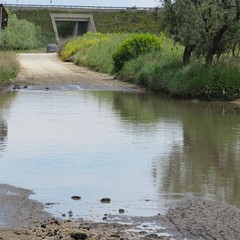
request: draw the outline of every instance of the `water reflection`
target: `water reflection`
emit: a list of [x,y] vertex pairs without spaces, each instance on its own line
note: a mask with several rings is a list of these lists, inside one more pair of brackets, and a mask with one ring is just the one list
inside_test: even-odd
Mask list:
[[7,108],[8,110],[10,106],[12,101],[15,96],[15,94],[14,93],[10,94],[1,93],[0,96],[0,151],[3,151],[6,145],[6,143],[8,132],[8,128],[6,116],[7,114]]
[[[173,135],[180,134],[181,137],[171,141],[169,151],[165,152],[161,149],[157,155],[153,157],[152,168],[152,175],[154,179],[154,183],[158,190],[160,195],[165,194],[166,198],[172,198],[173,195],[180,197],[190,193],[203,196],[207,196],[222,200],[240,207],[240,191],[238,187],[240,183],[240,128],[239,115],[233,113],[233,107],[231,104],[214,102],[193,102],[174,100],[155,96],[141,95],[133,95],[125,93],[124,97],[120,94],[109,95],[107,100],[111,99],[114,108],[119,114],[122,120],[131,123],[124,127],[131,128],[136,132],[136,125],[143,124],[144,126],[141,130],[145,134],[163,134],[164,131],[158,132],[158,126],[160,122],[168,123],[170,132],[177,124],[179,128]],[[165,145],[170,140],[166,138]],[[139,135],[139,128],[137,131]]]
[[165,192],[166,194],[177,193],[192,193],[203,196],[207,196],[233,204],[240,207],[239,191],[238,187],[240,183],[240,165],[239,136],[240,132],[239,115],[233,114],[232,110],[232,106],[221,104],[206,103],[204,104],[187,104],[181,107],[182,111],[181,115],[182,121],[182,141],[177,144],[173,145],[168,155],[156,157],[153,162],[153,175],[157,182],[162,182],[158,186],[160,192]]
[[[0,160],[0,182],[32,189],[37,193],[36,199],[46,202],[60,202],[58,211],[78,209],[82,216],[88,216],[90,211],[99,215],[99,208],[103,213],[116,211],[120,208],[125,208],[130,213],[138,215],[156,214],[163,209],[168,202],[190,193],[206,196],[210,196],[240,206],[240,197],[238,188],[240,175],[240,128],[239,115],[233,113],[231,105],[220,103],[179,101],[152,95],[139,94],[123,92],[53,91],[27,91],[16,93],[14,104],[10,104],[15,94],[11,93],[1,96],[0,111],[1,115],[0,122],[1,140],[7,147],[7,151],[2,151],[3,156]],[[109,197],[113,200],[111,204],[103,208],[98,201],[101,197]],[[82,195],[81,204],[75,204],[71,199],[71,195]],[[151,199],[150,203],[144,200]]]
[[2,150],[4,146],[5,140],[6,142],[7,134],[7,125],[5,121],[3,120],[5,119],[0,118],[0,150]]

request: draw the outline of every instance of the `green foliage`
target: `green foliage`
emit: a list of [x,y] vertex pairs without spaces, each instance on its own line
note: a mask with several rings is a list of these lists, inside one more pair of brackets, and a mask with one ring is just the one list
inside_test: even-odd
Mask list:
[[136,84],[142,85],[153,91],[166,93],[176,97],[183,98],[213,99],[230,100],[235,99],[240,97],[240,71],[239,66],[234,65],[232,62],[226,63],[218,63],[208,67],[198,62],[193,62],[186,66],[183,65],[180,58],[173,55],[171,56],[163,56],[161,52],[157,55],[150,54],[143,55],[135,60],[129,61],[120,73],[120,78],[130,81]]
[[132,35],[117,48],[113,54],[114,68],[115,71],[118,72],[122,69],[125,63],[132,59],[136,58],[140,55],[148,52],[155,51],[159,51],[161,48],[161,43],[158,37],[154,35],[146,33],[147,34],[136,34]]
[[176,74],[173,80],[174,81],[174,85],[171,90],[171,94],[181,97],[185,97],[205,99],[213,99],[230,100],[235,99],[240,97],[240,69],[232,64],[215,64],[209,67],[207,67],[198,63],[193,63],[188,66],[181,68]]
[[36,26],[40,26],[43,33],[53,33],[53,27],[51,22],[50,11],[49,9],[32,9],[20,8],[12,9],[13,8],[9,9],[16,15],[18,19],[24,19],[35,24]]
[[[183,46],[176,43],[165,35],[161,33],[157,43],[161,46],[161,51],[152,51],[140,54],[137,58],[133,58],[126,62],[121,70],[117,73],[119,78],[124,81],[128,81],[145,87],[153,91],[169,94],[181,98],[216,99],[228,100],[235,99],[240,97],[240,70],[238,60],[234,61],[225,60],[217,64],[207,67],[202,62],[193,61],[185,67],[180,59],[184,50]],[[76,64],[86,66],[98,71],[112,73],[114,66],[112,56],[121,45],[131,39],[131,36],[137,36],[134,34],[95,34],[89,33],[81,37],[69,41],[62,53],[62,57],[73,59]]]
[[120,72],[119,77],[123,80],[128,81],[146,87],[152,91],[165,93],[176,97],[183,98],[214,99],[228,100],[235,99],[240,97],[240,70],[238,61],[230,60],[218,63],[208,67],[201,63],[196,61],[186,66],[184,66],[181,60],[181,56],[183,51],[183,47],[176,44],[168,38],[163,35],[159,38],[162,42],[162,51],[155,53],[152,52],[141,56],[128,62]]
[[[74,62],[79,65],[89,66],[89,67],[97,69],[96,68],[95,59],[88,60],[94,48],[96,49],[97,47],[97,52],[101,48],[105,46],[109,43],[110,39],[108,34],[95,33],[97,34],[91,33],[87,33],[80,38],[81,41],[77,52],[74,56]],[[94,54],[94,58],[95,58],[99,59],[99,52]],[[97,65],[101,65],[102,64],[101,60],[98,62],[97,60]],[[108,56],[105,60],[106,61],[108,60]]]
[[[153,91],[160,92],[169,93],[169,87],[177,71],[182,68],[182,64],[181,59],[175,56],[174,54],[170,55],[166,55],[162,52],[158,52],[156,53],[153,52],[143,55],[136,59],[131,60],[126,64],[122,70],[119,75],[120,79],[129,81],[133,83],[141,85]],[[164,45],[163,48],[164,50]]]
[[[133,59],[126,63],[123,68],[118,75],[120,79],[132,82],[141,85],[150,89],[154,91],[168,91],[165,89],[167,83],[163,84],[165,78],[169,79],[174,78],[175,70],[182,67],[181,56],[183,51],[183,47],[179,44],[175,44],[173,40],[167,37],[161,33],[159,38],[162,47],[160,51],[147,53],[140,56],[136,59]],[[159,69],[162,69],[161,76],[159,76]],[[162,77],[163,81],[158,80]],[[163,77],[167,75],[169,77]]]
[[240,1],[231,1],[205,0],[201,1],[189,0],[176,0],[178,1],[164,0],[165,6],[165,17],[167,28],[172,36],[178,41],[186,47],[186,54],[183,59],[184,63],[186,61],[186,57],[190,58],[192,50],[196,53],[198,57],[204,56],[207,65],[211,65],[213,61],[214,56],[218,56],[235,46],[237,41],[239,41],[240,13],[239,11],[240,7]]
[[[81,43],[82,45],[81,39],[82,41],[81,37],[75,37],[77,38],[70,39],[67,41],[65,46],[61,47],[62,49],[60,53],[60,54],[62,61],[69,61],[78,50],[79,49],[81,48]],[[62,45],[61,43],[60,45]]]
[[8,81],[16,76],[19,70],[19,65],[16,59],[16,55],[12,52],[6,52],[0,51],[0,86],[8,82]]
[[16,15],[9,13],[8,27],[3,30],[1,36],[1,49],[8,50],[15,50],[22,49],[20,50],[29,49],[33,49],[39,46],[39,42],[38,38],[40,30],[40,29],[36,27],[33,23],[31,23],[26,20],[19,20],[16,16]]
[[130,34],[104,34],[98,33],[94,34],[92,33],[88,33],[80,37],[75,38],[69,41],[68,42],[65,47],[60,54],[63,61],[73,60],[76,63],[74,64],[87,66],[95,70],[110,73],[113,71],[113,64],[112,55],[115,50],[119,44],[127,38]]
[[82,51],[78,51],[74,58],[75,63],[90,67],[91,68],[97,71],[99,71],[107,73],[112,73],[113,71],[113,61],[112,57],[113,53],[118,46],[130,35],[128,34],[98,34],[98,38],[96,39],[95,43],[91,45],[91,46],[85,54],[86,55],[82,54]]
[[[104,72],[111,73],[115,71],[114,66],[116,67],[114,60],[119,59],[126,61],[131,58],[135,58],[139,55],[149,51],[160,50],[161,40],[157,36],[149,34],[103,34],[99,33],[95,34],[91,33],[87,33],[81,37],[74,38],[67,43],[65,47],[61,52],[61,57],[63,61],[73,60],[76,64],[81,65],[87,66],[95,70]],[[122,52],[119,52],[119,48],[122,51]]]
[[224,64],[220,63],[212,66],[208,75],[208,81],[205,87],[206,88],[206,92],[210,98],[213,96],[216,98],[221,99],[225,99],[230,100],[235,99],[240,97],[240,71],[239,67],[232,64],[233,63]]

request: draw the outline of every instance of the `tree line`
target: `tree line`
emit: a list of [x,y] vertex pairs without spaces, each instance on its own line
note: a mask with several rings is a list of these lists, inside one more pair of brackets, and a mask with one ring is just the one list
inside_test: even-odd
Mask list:
[[182,59],[185,65],[189,64],[193,53],[199,58],[203,57],[207,66],[211,66],[214,61],[218,61],[222,54],[229,52],[234,56],[239,55],[240,35],[240,0],[160,0],[163,5],[164,11],[164,18],[165,28],[170,35],[174,37],[175,41],[180,42],[184,47],[184,51]]

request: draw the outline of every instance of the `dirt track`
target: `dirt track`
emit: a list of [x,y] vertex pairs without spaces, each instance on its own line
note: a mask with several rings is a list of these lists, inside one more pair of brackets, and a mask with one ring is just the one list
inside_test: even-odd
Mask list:
[[57,88],[63,85],[77,85],[84,89],[92,89],[130,91],[140,91],[140,89],[133,85],[122,82],[117,80],[112,76],[105,74],[92,71],[84,67],[79,67],[71,63],[67,62],[61,62],[56,53],[25,53],[18,55],[18,59],[21,67],[21,71],[18,75],[15,81],[16,84],[24,86],[27,85],[34,85],[40,88]]

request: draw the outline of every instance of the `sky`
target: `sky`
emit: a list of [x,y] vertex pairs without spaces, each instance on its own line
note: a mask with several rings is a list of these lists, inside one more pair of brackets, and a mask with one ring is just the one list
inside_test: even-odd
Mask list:
[[0,0],[0,3],[7,4],[21,4],[42,5],[66,5],[87,6],[97,6],[118,7],[134,7],[132,6],[141,7],[155,7],[159,5],[159,2],[155,0],[120,0],[122,1],[116,0]]

